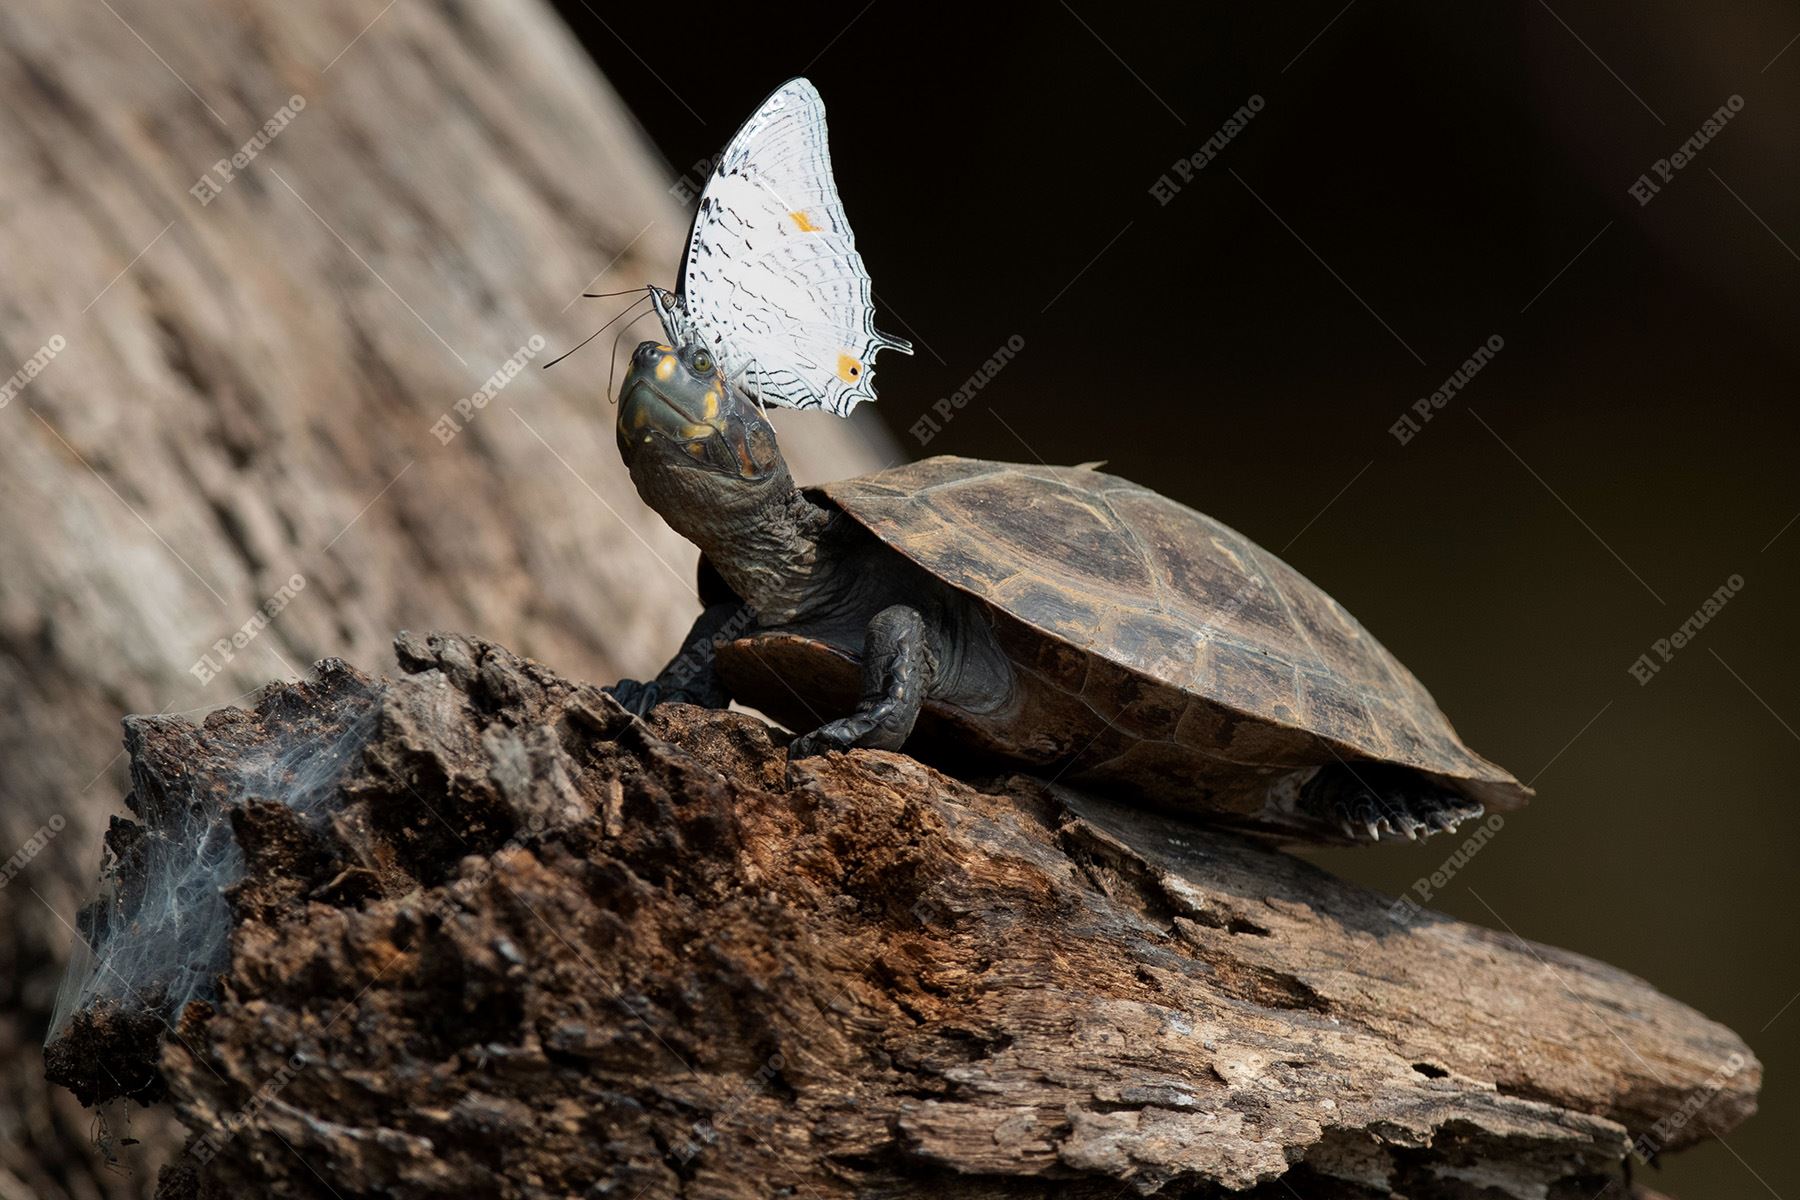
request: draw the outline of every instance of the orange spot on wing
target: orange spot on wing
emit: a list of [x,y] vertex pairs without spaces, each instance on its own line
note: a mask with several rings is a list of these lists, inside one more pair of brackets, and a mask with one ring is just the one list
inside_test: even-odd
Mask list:
[[819,228],[811,222],[803,210],[790,211],[788,215],[793,221],[799,232],[813,232]]
[[860,379],[863,369],[861,362],[847,352],[840,354],[837,364],[836,373],[838,378],[846,383],[854,384]]

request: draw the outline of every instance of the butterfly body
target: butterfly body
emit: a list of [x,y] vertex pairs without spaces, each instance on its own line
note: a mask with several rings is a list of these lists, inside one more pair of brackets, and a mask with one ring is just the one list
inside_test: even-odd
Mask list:
[[678,289],[650,288],[651,302],[672,345],[705,345],[722,365],[731,387],[757,402],[847,415],[858,403],[874,399],[874,358],[884,348],[911,354],[911,344],[875,329],[872,285],[832,177],[822,101],[809,81],[794,78],[776,90],[733,137],[703,189],[680,268]]

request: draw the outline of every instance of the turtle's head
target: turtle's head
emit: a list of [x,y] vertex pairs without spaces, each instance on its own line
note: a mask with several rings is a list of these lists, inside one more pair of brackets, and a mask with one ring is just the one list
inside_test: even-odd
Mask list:
[[620,392],[617,422],[618,445],[639,495],[676,531],[698,546],[735,594],[762,613],[793,613],[803,608],[815,590],[815,578],[836,561],[819,553],[817,541],[830,518],[796,489],[771,427],[754,404],[733,389],[706,346],[687,342],[678,349],[656,341],[638,345]]
[[705,546],[714,526],[737,521],[792,491],[793,486],[770,425],[751,403],[729,386],[721,368],[708,349],[696,343],[678,348],[648,340],[637,347],[620,391],[616,433],[620,451],[641,497],[683,535]]
[[782,462],[773,430],[755,408],[729,388],[720,366],[705,347],[693,343],[679,349],[648,340],[637,347],[620,391],[616,431],[621,454],[635,476],[641,467],[695,470],[753,484],[771,475]]

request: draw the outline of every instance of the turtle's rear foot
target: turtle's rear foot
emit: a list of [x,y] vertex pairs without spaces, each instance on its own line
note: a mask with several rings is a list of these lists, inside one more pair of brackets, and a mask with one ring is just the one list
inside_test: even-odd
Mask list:
[[1328,824],[1341,829],[1352,841],[1373,840],[1422,839],[1438,832],[1452,832],[1462,821],[1481,816],[1483,805],[1413,770],[1386,764],[1340,763],[1322,768],[1301,790],[1300,805]]
[[647,682],[621,678],[617,683],[601,688],[629,711],[638,716],[644,716],[664,698],[658,684],[654,681]]

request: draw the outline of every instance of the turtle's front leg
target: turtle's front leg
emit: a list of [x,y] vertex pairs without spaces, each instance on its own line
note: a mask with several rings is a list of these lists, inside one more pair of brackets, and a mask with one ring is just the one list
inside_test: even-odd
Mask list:
[[751,610],[736,598],[709,605],[695,622],[680,651],[651,682],[623,679],[603,689],[630,711],[641,716],[661,702],[677,701],[714,709],[729,707],[731,698],[715,670],[716,649],[721,640],[728,640],[734,628],[740,633]]
[[855,712],[797,738],[789,747],[790,760],[816,755],[828,750],[846,750],[854,746],[899,750],[909,737],[933,679],[935,663],[924,618],[916,608],[896,604],[880,611],[867,625],[863,658],[864,693]]

